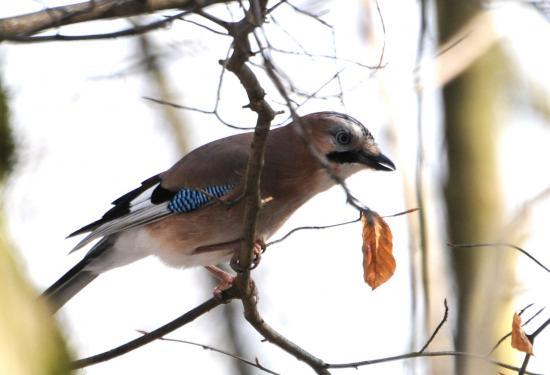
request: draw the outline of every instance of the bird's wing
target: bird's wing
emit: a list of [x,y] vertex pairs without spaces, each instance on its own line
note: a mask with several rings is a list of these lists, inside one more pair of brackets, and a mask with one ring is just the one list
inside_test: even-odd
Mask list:
[[242,189],[241,182],[248,156],[249,134],[243,134],[216,141],[201,147],[188,154],[167,171],[143,181],[141,186],[129,192],[112,202],[114,206],[104,214],[102,218],[81,228],[69,235],[70,237],[88,232],[91,232],[75,246],[72,251],[78,250],[93,240],[156,221],[173,214],[183,214],[191,212],[214,203],[216,198],[225,197],[230,200],[232,196],[237,196]]

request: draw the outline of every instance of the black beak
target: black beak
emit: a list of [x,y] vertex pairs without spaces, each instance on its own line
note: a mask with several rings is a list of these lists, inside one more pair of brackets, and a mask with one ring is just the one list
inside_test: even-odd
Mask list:
[[376,170],[387,171],[394,171],[396,168],[393,162],[387,157],[384,154],[380,153],[377,155],[375,155],[362,152],[359,157],[359,162],[368,166]]

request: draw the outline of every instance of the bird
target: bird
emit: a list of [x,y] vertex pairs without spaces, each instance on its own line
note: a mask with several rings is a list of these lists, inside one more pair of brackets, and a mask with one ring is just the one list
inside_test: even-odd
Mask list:
[[[239,247],[242,236],[245,204],[243,199],[245,174],[253,133],[246,132],[219,139],[196,148],[165,171],[143,181],[140,186],[113,201],[112,206],[101,218],[71,233],[68,237],[87,234],[70,252],[78,250],[92,242],[97,241],[80,261],[42,293],[54,313],[101,274],[152,255],[156,256],[169,266],[184,268],[198,266],[204,266],[221,281],[215,293],[231,284],[233,278],[215,265],[229,261]],[[394,171],[395,164],[381,152],[371,133],[361,122],[349,115],[337,112],[323,111],[297,117],[287,125],[271,129],[266,140],[264,163],[260,178],[260,193],[264,203],[258,217],[254,253],[259,256],[264,244],[298,208],[313,197],[362,170]]]

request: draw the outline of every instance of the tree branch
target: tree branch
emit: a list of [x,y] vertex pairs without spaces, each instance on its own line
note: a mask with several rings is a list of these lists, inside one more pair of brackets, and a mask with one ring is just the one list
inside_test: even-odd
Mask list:
[[443,317],[435,329],[430,337],[425,344],[420,350],[419,352],[422,353],[424,352],[435,338],[446,321],[447,321],[448,317],[449,310],[447,302],[447,300],[445,297],[444,302],[444,308],[445,308]]
[[[281,375],[267,368],[260,364],[259,360],[256,357],[254,362],[240,356],[212,346],[208,345],[185,340],[169,338],[164,337],[160,337],[159,340],[164,341],[179,343],[200,347],[205,350],[208,350],[219,353],[237,360],[248,365],[255,367],[263,371],[273,375]],[[137,331],[144,335],[149,334],[149,332],[143,331]]]
[[74,361],[72,367],[76,369],[85,367],[110,360],[125,354],[164,336],[169,333],[191,322],[197,318],[207,313],[221,304],[226,303],[237,297],[236,291],[236,287],[232,287],[223,291],[220,298],[211,298],[200,305],[189,311],[172,321],[146,334],[110,350],[85,358]]
[[7,39],[14,42],[29,43],[57,41],[78,41],[95,40],[110,39],[127,36],[131,36],[143,34],[163,27],[177,19],[183,19],[182,17],[192,12],[192,10],[184,11],[157,21],[154,21],[144,25],[136,25],[132,27],[112,32],[95,34],[73,35],[65,35],[57,33],[52,35],[24,36],[14,36]]
[[231,0],[205,0],[201,1],[185,0],[124,0],[120,1],[110,0],[95,0],[45,9],[40,11],[17,16],[0,19],[0,41],[5,40],[18,41],[18,38],[31,36],[42,31],[66,25],[90,21],[113,18],[119,18],[152,13],[157,11],[170,9],[187,10],[194,8],[202,8],[213,4],[226,2]]
[[[536,337],[550,325],[550,318],[549,318],[531,334],[527,335],[528,338],[530,342],[534,345],[534,341]],[[528,374],[527,370],[527,366],[532,355],[528,353],[526,353],[521,368],[518,372],[518,375],[521,375]]]
[[[282,242],[296,232],[304,230],[319,230],[332,228],[352,224],[361,221],[361,213],[360,216],[356,219],[338,223],[325,225],[321,226],[303,226],[294,228],[281,237],[275,240],[273,240],[267,243],[265,247],[269,247],[275,244]],[[408,209],[408,210],[389,215],[381,216],[384,218],[389,218],[396,217],[418,211],[418,208]]]
[[271,107],[264,99],[265,93],[254,73],[246,64],[252,54],[249,40],[249,36],[255,28],[263,23],[266,13],[266,0],[250,1],[250,7],[241,21],[225,25],[228,31],[234,38],[234,50],[226,65],[227,69],[235,74],[245,89],[249,100],[247,107],[257,113],[258,117],[250,152],[245,177],[245,211],[243,227],[243,240],[239,252],[234,255],[232,264],[239,273],[235,280],[235,284],[239,291],[243,304],[245,318],[265,339],[281,348],[312,367],[318,374],[326,374],[330,373],[324,368],[324,362],[310,354],[275,331],[266,323],[257,310],[257,298],[254,284],[250,277],[250,269],[253,259],[253,247],[256,240],[256,226],[261,207],[260,180],[264,157],[266,141],[271,122],[276,114]]
[[525,255],[543,269],[550,274],[550,268],[545,265],[527,251],[515,245],[507,243],[483,243],[461,244],[455,244],[449,243],[448,246],[454,248],[463,248],[486,247],[506,247],[514,249],[524,254]]
[[[341,369],[346,368],[357,368],[359,367],[408,359],[426,357],[459,357],[477,359],[488,362],[500,367],[515,371],[520,371],[520,368],[492,359],[483,355],[465,352],[449,351],[436,351],[432,352],[415,352],[369,360],[348,363],[334,364],[328,364],[327,368]],[[543,375],[527,371],[523,374],[530,375]]]
[[[489,355],[491,355],[506,339],[512,335],[512,332],[510,331],[499,339],[488,354]],[[544,308],[539,309],[536,313],[523,323],[522,322],[521,327],[524,327],[545,310],[545,306]],[[530,307],[534,304],[531,303],[520,311],[518,314],[520,316]]]

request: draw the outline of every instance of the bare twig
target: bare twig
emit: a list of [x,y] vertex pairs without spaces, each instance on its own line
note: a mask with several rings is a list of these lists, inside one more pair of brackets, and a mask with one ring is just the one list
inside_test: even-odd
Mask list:
[[228,33],[222,32],[219,31],[200,23],[189,19],[182,18],[181,20],[185,22],[190,23],[204,29],[208,30],[208,31],[218,35],[226,36],[230,36]]
[[387,215],[381,216],[384,218],[389,218],[396,217],[419,211],[421,209],[419,208],[413,208],[404,211],[389,215]]
[[[157,340],[172,342],[181,343],[200,347],[205,350],[208,350],[222,354],[259,369],[270,374],[279,375],[279,374],[273,371],[268,369],[260,364],[259,360],[256,357],[255,361],[248,360],[238,355],[230,353],[224,350],[208,345],[185,340],[161,337]],[[150,334],[149,332],[138,330],[138,332],[144,335]]]
[[316,98],[318,93],[321,91],[332,82],[337,79],[340,74],[346,69],[342,68],[334,74],[313,92],[312,94],[308,95],[306,99],[296,106],[293,110],[294,111],[301,107],[311,100],[312,98]]
[[198,10],[196,13],[208,20],[229,31],[230,27],[232,23],[222,20],[219,18],[212,15],[201,10]]
[[241,130],[248,130],[255,129],[252,127],[243,127],[231,124],[222,119],[219,114],[216,108],[213,110],[207,110],[194,107],[181,105],[176,103],[169,102],[167,101],[144,96],[143,99],[144,99],[160,104],[170,106],[174,108],[187,110],[205,114],[215,115],[218,120],[224,125],[231,128]]
[[[535,338],[542,332],[550,325],[550,318],[549,318],[531,334],[527,335],[528,338],[532,345],[533,343],[534,345]],[[518,375],[521,375],[528,374],[527,369],[528,364],[530,359],[532,355],[528,353],[526,353],[521,368],[518,372]]]
[[219,112],[219,108],[221,100],[221,92],[226,68],[229,57],[233,49],[234,48],[230,47],[227,52],[225,59],[220,61],[221,67],[220,73],[218,81],[218,85],[216,91],[216,97],[214,107],[212,110],[206,110],[194,107],[181,105],[163,100],[148,97],[144,97],[144,99],[152,101],[159,104],[170,106],[175,108],[187,110],[205,114],[213,115],[224,125],[231,128],[241,130],[250,130],[255,128],[253,127],[245,127],[232,124],[227,121],[221,116]]
[[[489,353],[489,355],[493,353],[506,339],[512,335],[512,332],[510,331],[498,340]],[[532,316],[521,325],[523,327],[527,325],[529,323],[539,315],[545,310],[545,307],[544,307],[540,309]],[[534,304],[529,304],[529,305],[520,311],[518,315],[522,315],[525,310],[533,305]]]
[[157,329],[117,347],[96,355],[74,361],[72,365],[74,369],[82,368],[113,359],[134,350],[162,337],[171,332],[191,322],[197,318],[207,313],[221,304],[226,303],[237,297],[236,288],[232,287],[223,291],[220,298],[212,298],[208,300],[174,320]]
[[352,64],[364,69],[374,70],[383,69],[386,65],[370,65],[354,60],[337,56],[325,54],[312,53],[305,50],[301,51],[286,50],[286,49],[271,46],[270,49],[275,52],[283,54],[292,55],[303,55],[312,58],[319,58],[333,60],[346,63]]
[[453,244],[449,243],[448,246],[454,248],[463,248],[486,247],[506,247],[511,248],[517,250],[525,255],[539,266],[545,270],[545,271],[550,273],[550,269],[533,256],[527,251],[515,245],[507,243],[483,243],[461,244]]
[[205,114],[214,114],[214,111],[210,110],[206,110],[194,107],[181,105],[176,103],[169,102],[164,100],[152,98],[151,97],[143,96],[142,98],[153,102],[159,104],[170,106],[179,109],[181,109],[193,111]]
[[[369,360],[347,363],[327,364],[327,368],[331,369],[354,368],[382,363],[386,363],[396,361],[407,359],[427,357],[457,357],[477,359],[484,361],[503,368],[515,371],[520,371],[520,368],[485,356],[473,353],[452,351],[434,351],[432,352],[413,352],[400,355],[391,356]],[[543,375],[541,374],[526,371],[524,374],[529,375]]]
[[[298,227],[294,228],[288,232],[280,238],[272,241],[266,244],[266,247],[279,243],[285,240],[289,237],[296,232],[304,230],[319,230],[326,229],[343,226],[359,222],[362,219],[360,214],[359,218],[352,220],[339,223],[326,225],[322,226],[306,226]],[[383,216],[381,217],[388,218],[396,217],[417,211],[419,209],[415,208],[394,214]]]
[[383,61],[385,52],[386,44],[386,28],[383,15],[378,0],[375,0],[377,11],[380,21],[383,33],[383,42],[380,54],[379,61],[377,65],[379,67],[383,67]]
[[320,18],[321,16],[322,15],[314,14],[299,7],[295,5],[294,5],[288,1],[285,1],[285,3],[297,12],[309,17],[317,22],[330,29],[334,27],[327,22]]
[[447,300],[445,297],[444,301],[444,305],[445,309],[444,314],[441,320],[435,329],[430,337],[425,344],[420,350],[419,352],[422,353],[424,352],[435,338],[442,327],[447,320],[448,318],[449,309],[447,304]]
[[304,226],[295,228],[286,233],[285,235],[278,239],[272,241],[266,244],[266,247],[268,247],[281,242],[285,240],[289,237],[296,232],[303,230],[318,230],[332,228],[346,225],[358,222],[362,219],[360,214],[359,218],[352,220],[340,223],[333,224],[322,226]]

